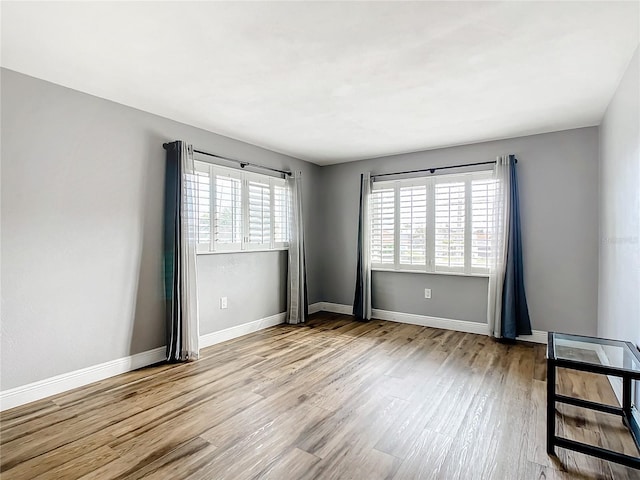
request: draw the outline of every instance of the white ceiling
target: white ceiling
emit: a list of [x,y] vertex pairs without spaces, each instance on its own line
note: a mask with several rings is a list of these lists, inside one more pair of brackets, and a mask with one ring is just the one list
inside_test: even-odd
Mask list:
[[486,3],[482,2],[276,3],[151,2],[81,3],[2,2],[2,63],[4,67],[316,163],[325,164],[598,124],[639,40],[639,2]]

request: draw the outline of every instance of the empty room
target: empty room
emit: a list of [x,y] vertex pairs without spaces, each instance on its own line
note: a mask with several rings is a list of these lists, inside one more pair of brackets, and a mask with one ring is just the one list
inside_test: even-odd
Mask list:
[[1,1],[0,330],[0,479],[356,479],[509,480],[640,479],[640,0],[564,2],[350,1],[321,2]]

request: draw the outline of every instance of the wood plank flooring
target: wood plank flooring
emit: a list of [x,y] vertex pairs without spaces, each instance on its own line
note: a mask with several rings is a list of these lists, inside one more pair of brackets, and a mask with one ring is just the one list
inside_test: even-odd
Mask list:
[[[506,345],[482,336],[383,321],[357,323],[348,316],[319,313],[303,326],[278,326],[205,349],[198,363],[152,366],[4,412],[0,417],[1,438],[0,463],[1,479],[356,479],[639,479],[640,472],[559,448],[557,461],[548,457],[545,450],[546,398],[544,346],[521,343]],[[568,437],[636,455],[635,445],[618,418],[563,405],[558,412],[558,430]],[[561,370],[557,381],[561,392],[612,404],[617,402],[605,377]]]

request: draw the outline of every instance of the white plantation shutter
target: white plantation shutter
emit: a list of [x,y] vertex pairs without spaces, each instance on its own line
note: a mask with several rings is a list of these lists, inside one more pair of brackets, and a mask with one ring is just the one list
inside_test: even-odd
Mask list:
[[277,247],[285,246],[289,241],[289,224],[288,220],[290,208],[288,189],[283,179],[281,182],[274,182],[273,195],[274,241],[274,246]]
[[242,244],[242,225],[243,221],[242,202],[242,181],[238,174],[224,173],[216,168],[215,170],[215,196],[214,201],[215,205],[214,240],[216,250],[240,249]]
[[496,189],[496,180],[489,178],[472,181],[472,190],[471,194],[472,202],[472,218],[471,265],[472,269],[477,269],[488,270],[490,263],[492,237],[494,234],[492,227],[492,219]]
[[189,241],[197,242],[197,235],[198,231],[197,224],[197,218],[198,200],[197,195],[198,183],[198,179],[195,173],[185,173],[183,177],[184,201],[183,207],[185,210],[182,214],[191,219],[196,220],[187,224],[187,234]]
[[453,182],[437,179],[435,185],[435,262],[436,270],[464,270],[465,242],[465,182],[457,181]]
[[393,187],[389,188],[381,188],[372,190],[370,199],[371,237],[371,263],[374,265],[382,265],[393,266],[395,262],[395,250],[394,246],[395,238],[395,192]]
[[422,184],[405,186],[400,187],[399,202],[400,219],[399,246],[399,264],[405,266],[422,266],[426,265],[426,250],[427,198],[427,188],[424,181]]
[[259,248],[270,247],[271,243],[271,190],[269,181],[264,181],[249,179],[247,183],[248,206],[247,211],[248,218],[247,229],[248,238],[246,240],[252,248]]
[[195,174],[186,181],[192,182],[190,189],[192,193],[195,210],[196,228],[195,235],[197,247],[197,251],[206,251],[209,249],[211,240],[211,199],[210,176],[210,170],[208,166],[203,167],[196,164]]

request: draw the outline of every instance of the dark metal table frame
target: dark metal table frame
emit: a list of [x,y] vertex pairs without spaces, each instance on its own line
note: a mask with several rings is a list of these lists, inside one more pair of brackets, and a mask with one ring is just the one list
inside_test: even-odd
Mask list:
[[[637,447],[640,452],[640,427],[632,412],[632,381],[640,381],[640,372],[616,367],[560,358],[556,358],[554,345],[556,333],[549,331],[547,349],[547,453],[555,456],[555,447],[561,447],[621,464],[633,468],[640,469],[640,458],[627,455],[599,447],[556,436],[555,430],[556,422],[556,403],[563,403],[575,406],[621,416],[624,424],[629,429]],[[559,367],[622,378],[623,386],[623,402],[622,408],[566,396],[556,393],[556,370]],[[640,365],[640,353],[632,343],[589,337],[584,337],[571,335],[572,338],[582,338],[595,344],[622,347],[627,346]]]

